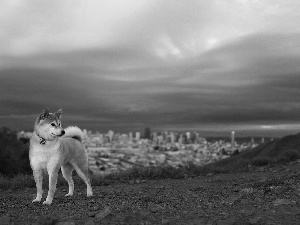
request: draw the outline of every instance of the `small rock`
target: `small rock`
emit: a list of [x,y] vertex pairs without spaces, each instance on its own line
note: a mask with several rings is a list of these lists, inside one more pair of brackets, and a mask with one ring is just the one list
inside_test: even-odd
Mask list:
[[207,203],[207,206],[210,208],[214,207],[213,203],[209,203],[211,202]]
[[242,204],[246,204],[250,201],[247,199],[241,199],[240,203]]
[[146,183],[147,180],[141,180],[141,183]]
[[57,223],[55,224],[57,225],[75,225],[75,222],[59,222]]
[[98,211],[98,212],[95,216],[95,218],[99,218],[102,219],[110,214],[111,214],[111,210],[110,207],[106,207],[102,210]]
[[258,172],[264,172],[265,170],[265,168],[264,167],[260,167],[255,170]]
[[199,197],[198,194],[193,193],[192,196],[192,197],[196,198]]
[[257,217],[249,219],[249,224],[253,225],[258,224],[260,219],[262,218],[260,217]]
[[142,218],[148,218],[150,214],[150,212],[146,210],[143,210],[139,211],[139,213]]
[[214,225],[215,224],[213,220],[212,219],[208,221],[206,225]]
[[95,215],[99,212],[97,211],[92,211],[88,213],[88,216],[91,217],[95,217]]
[[225,212],[220,212],[222,213],[218,213],[224,217],[222,218],[227,218],[229,214]]
[[86,222],[85,221],[84,225],[95,225],[95,222],[92,220],[90,220]]
[[150,206],[149,209],[152,213],[155,213],[160,209],[156,206]]
[[5,225],[9,225],[10,223],[10,217],[6,215],[4,215],[0,217],[0,224],[3,225],[1,224]]
[[138,178],[135,182],[136,184],[140,184],[141,182],[140,178],[139,180]]
[[234,187],[236,188],[233,188],[234,193],[235,192],[239,192],[240,189],[238,187]]
[[224,220],[219,220],[217,223],[217,225],[234,225],[235,224],[235,220],[233,219],[228,219]]
[[245,188],[240,191],[243,193],[249,194],[254,192],[252,191],[254,191],[252,187],[248,188]]
[[213,173],[209,173],[205,176],[213,176]]
[[[258,181],[262,183],[269,181],[268,180],[268,178],[269,177],[265,176],[263,177]],[[255,181],[254,179],[253,181]]]
[[129,183],[130,184],[134,184],[136,182],[134,180],[130,180]]
[[204,221],[204,219],[200,218],[196,219],[193,219],[193,220],[186,223],[184,224],[189,225],[200,225],[205,224]]
[[264,195],[264,191],[263,190],[259,190],[258,192],[257,190],[257,194],[259,197],[263,197]]
[[100,210],[98,206],[94,206],[89,208],[91,209],[89,210],[94,211],[99,211]]
[[292,200],[286,199],[277,199],[272,202],[274,206],[285,205],[295,205],[296,203],[297,202]]
[[250,216],[254,215],[254,212],[251,210],[243,209],[238,212],[246,216]]
[[162,225],[166,225],[170,224],[170,220],[166,219],[162,219],[161,223]]

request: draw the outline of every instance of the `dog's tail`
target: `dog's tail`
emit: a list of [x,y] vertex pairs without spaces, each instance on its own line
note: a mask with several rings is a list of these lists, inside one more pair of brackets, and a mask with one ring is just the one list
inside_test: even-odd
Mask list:
[[70,126],[64,129],[65,132],[64,137],[69,137],[79,140],[81,142],[83,142],[83,135],[84,137],[82,130],[79,128],[75,126]]

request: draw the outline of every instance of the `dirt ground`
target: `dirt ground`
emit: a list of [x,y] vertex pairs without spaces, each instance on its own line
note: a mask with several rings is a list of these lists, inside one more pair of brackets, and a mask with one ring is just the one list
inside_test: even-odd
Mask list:
[[73,197],[64,197],[68,190],[67,186],[58,188],[51,206],[45,206],[40,203],[31,203],[35,196],[36,188],[27,188],[15,190],[1,190],[0,197],[0,224],[58,224],[62,225],[83,224],[89,225],[98,224],[131,224],[148,225],[152,224],[213,225],[258,224],[300,224],[300,162],[294,162],[289,164],[273,167],[263,167],[253,168],[253,172],[210,175],[174,180],[169,179],[163,180],[148,180],[144,182],[135,182],[115,184],[107,186],[93,187],[94,196],[90,198],[85,197],[86,191],[84,187],[75,188],[75,193]]

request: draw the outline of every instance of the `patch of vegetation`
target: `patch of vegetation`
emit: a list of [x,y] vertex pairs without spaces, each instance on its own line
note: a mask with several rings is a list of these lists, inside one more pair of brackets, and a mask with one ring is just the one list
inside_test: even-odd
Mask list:
[[23,173],[21,174],[31,173],[31,170],[29,160],[29,146],[21,141],[17,138],[17,132],[13,131],[6,127],[2,127],[0,130],[0,174],[13,177],[17,174]]

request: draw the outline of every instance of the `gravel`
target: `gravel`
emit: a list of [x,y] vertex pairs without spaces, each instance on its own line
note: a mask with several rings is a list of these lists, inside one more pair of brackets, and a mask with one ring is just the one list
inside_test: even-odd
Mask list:
[[67,192],[67,187],[58,187],[53,202],[50,206],[46,206],[41,203],[31,203],[35,196],[36,188],[26,188],[14,190],[2,190],[0,194],[0,224],[53,224],[66,225],[83,224],[87,225],[102,224],[137,224],[141,225],[160,224],[174,224],[191,225],[195,224],[218,225],[251,224],[299,224],[300,218],[300,187],[299,183],[300,173],[300,163],[295,162],[275,167],[256,168],[252,172],[244,173],[218,174],[211,174],[204,176],[174,180],[170,179],[160,180],[145,180],[138,182],[132,182],[122,183],[105,186],[93,186],[94,196],[90,198],[85,197],[85,187],[75,185],[75,193],[73,197],[63,197]]

